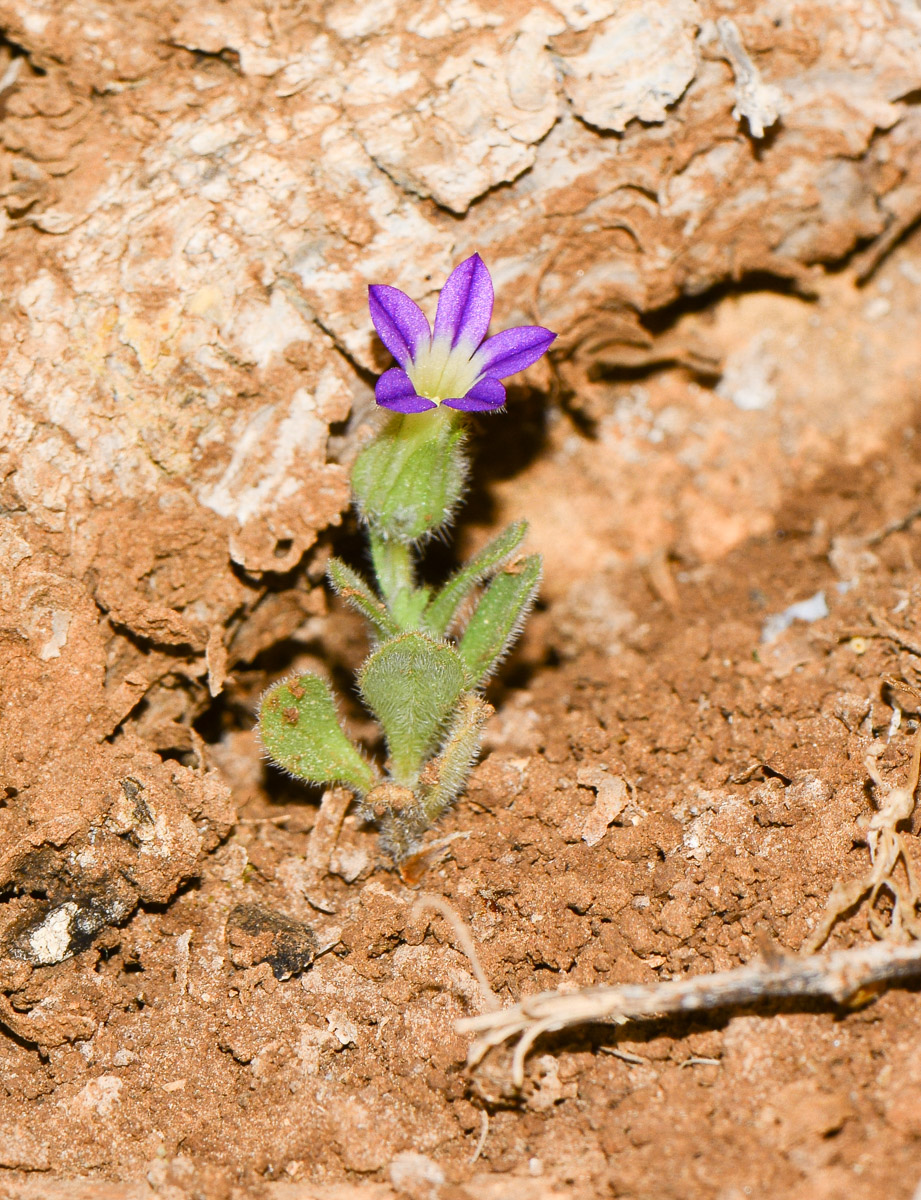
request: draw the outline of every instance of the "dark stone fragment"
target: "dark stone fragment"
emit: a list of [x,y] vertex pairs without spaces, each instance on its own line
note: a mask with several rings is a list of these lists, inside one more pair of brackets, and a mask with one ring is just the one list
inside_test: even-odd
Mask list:
[[264,962],[269,964],[276,980],[287,980],[310,966],[316,956],[318,945],[314,932],[300,921],[257,905],[237,904],[228,915],[225,932],[233,965],[239,968],[248,968]]

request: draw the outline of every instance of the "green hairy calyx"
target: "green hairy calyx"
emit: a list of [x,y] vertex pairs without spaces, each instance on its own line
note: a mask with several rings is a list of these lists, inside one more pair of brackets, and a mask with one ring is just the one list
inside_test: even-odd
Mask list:
[[493,710],[481,695],[482,688],[515,641],[540,585],[541,557],[520,553],[527,529],[525,521],[508,527],[436,590],[417,582],[416,565],[422,544],[448,528],[468,474],[462,415],[445,407],[418,414],[395,414],[359,456],[352,471],[354,501],[368,533],[374,583],[336,557],[327,567],[331,585],[369,624],[373,648],[357,675],[361,699],[381,726],[388,757],[382,766],[371,762],[343,732],[329,686],[318,676],[307,674],[284,680],[268,690],[261,703],[258,730],[267,755],[283,770],[312,784],[341,784],[355,792],[365,816],[379,826],[382,847],[397,864],[417,851],[426,832],[461,793],[478,755],[482,728]]

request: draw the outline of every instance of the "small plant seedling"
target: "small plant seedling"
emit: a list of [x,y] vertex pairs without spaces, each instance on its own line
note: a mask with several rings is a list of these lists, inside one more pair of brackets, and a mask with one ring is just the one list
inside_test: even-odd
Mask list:
[[[503,409],[506,397],[502,380],[532,364],[546,352],[556,335],[539,326],[518,326],[486,339],[493,308],[493,281],[476,253],[454,269],[441,292],[433,329],[415,302],[396,288],[377,284],[368,289],[371,318],[379,336],[399,364],[377,379],[376,403],[392,415],[358,457],[351,472],[354,502],[368,536],[373,583],[339,558],[332,558],[327,572],[332,586],[369,624],[373,647],[358,674],[358,692],[384,733],[388,757],[382,768],[367,759],[342,730],[330,688],[318,675],[304,674],[278,682],[263,696],[258,719],[259,736],[270,759],[293,776],[315,784],[344,784],[358,797],[364,814],[379,825],[382,847],[397,864],[418,851],[423,836],[461,793],[478,754],[482,728],[493,711],[481,691],[516,639],[535,598],[541,578],[541,557],[521,551],[528,525],[518,521],[496,537],[437,590],[418,582],[416,568],[421,547],[449,528],[466,484],[465,413]],[[477,594],[470,619],[460,620]]]

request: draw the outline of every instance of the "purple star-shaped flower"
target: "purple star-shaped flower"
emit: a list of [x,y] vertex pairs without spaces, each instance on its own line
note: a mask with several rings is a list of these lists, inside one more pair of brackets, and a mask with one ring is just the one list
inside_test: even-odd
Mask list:
[[489,272],[478,254],[474,254],[454,269],[440,293],[433,330],[415,302],[399,289],[385,285],[369,286],[369,312],[378,335],[400,365],[385,372],[376,382],[376,404],[399,413],[418,413],[442,404],[458,410],[485,411],[502,408],[507,394],[500,380],[526,368],[542,356],[557,336],[539,325],[510,328],[484,341],[492,314],[494,291]]

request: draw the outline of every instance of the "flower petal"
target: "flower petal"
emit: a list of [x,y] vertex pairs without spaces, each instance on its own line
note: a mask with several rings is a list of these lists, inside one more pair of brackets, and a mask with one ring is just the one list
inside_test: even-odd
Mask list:
[[478,346],[485,336],[492,316],[494,293],[492,282],[487,268],[478,254],[474,254],[456,267],[447,280],[440,294],[435,318],[434,333],[448,338],[452,347],[462,340],[469,343],[471,348]]
[[401,368],[391,368],[382,374],[377,381],[375,388],[375,398],[379,406],[401,413],[416,413],[435,407],[433,402],[417,394],[411,380]]
[[545,353],[557,335],[540,326],[520,326],[506,330],[488,339],[476,353],[475,360],[480,370],[498,378],[505,378],[522,370],[534,363]]
[[442,402],[445,406],[464,411],[492,411],[503,407],[506,401],[506,388],[495,378],[489,377],[482,379],[471,387],[464,397],[447,399]]
[[423,340],[429,341],[431,334],[429,323],[422,311],[407,295],[398,289],[387,285],[370,285],[369,290],[369,304],[371,319],[381,340],[397,361],[404,367],[413,359],[417,345]]

